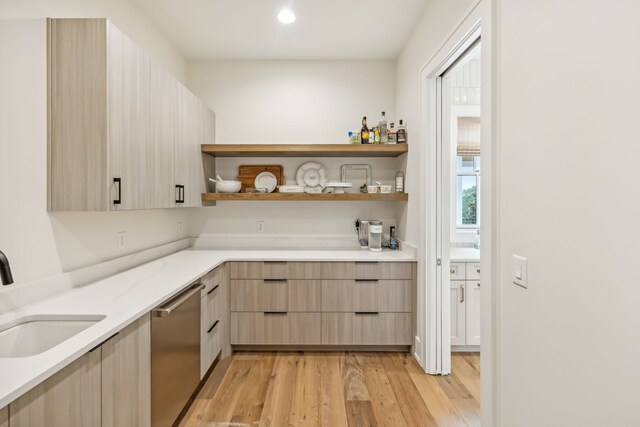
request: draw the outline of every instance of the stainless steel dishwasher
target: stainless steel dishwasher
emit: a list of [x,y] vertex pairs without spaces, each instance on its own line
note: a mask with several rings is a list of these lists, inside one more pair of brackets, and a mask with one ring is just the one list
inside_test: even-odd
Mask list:
[[173,425],[178,416],[199,384],[200,378],[200,333],[201,301],[200,292],[204,285],[197,283],[152,311],[151,338],[151,422],[153,427],[167,427]]

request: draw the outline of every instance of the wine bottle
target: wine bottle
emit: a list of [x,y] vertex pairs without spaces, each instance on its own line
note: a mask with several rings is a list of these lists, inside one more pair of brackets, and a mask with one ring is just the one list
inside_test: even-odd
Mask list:
[[363,116],[362,122],[361,137],[361,143],[364,144],[368,144],[369,142],[369,130],[367,124],[367,120],[366,116]]
[[379,122],[380,142],[383,143],[387,143],[388,141],[388,130],[386,116],[385,112],[383,110],[381,121]]
[[403,143],[407,143],[407,137],[406,128],[404,124],[403,123],[403,119],[399,120],[399,125],[397,131],[397,143],[399,144]]

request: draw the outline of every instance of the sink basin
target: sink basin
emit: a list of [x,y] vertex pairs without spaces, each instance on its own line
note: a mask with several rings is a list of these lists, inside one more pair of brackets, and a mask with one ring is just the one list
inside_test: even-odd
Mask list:
[[106,317],[102,315],[34,315],[20,318],[0,326],[0,358],[13,358],[33,356],[48,350],[95,324]]

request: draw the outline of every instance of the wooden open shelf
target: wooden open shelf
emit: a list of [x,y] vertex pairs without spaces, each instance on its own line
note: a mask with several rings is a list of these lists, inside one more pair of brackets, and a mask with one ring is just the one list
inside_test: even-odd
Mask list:
[[408,144],[202,144],[201,151],[216,157],[397,157],[408,152]]
[[316,194],[296,193],[269,193],[265,194],[243,193],[202,193],[202,201],[408,201],[408,194],[404,193],[380,194],[348,193],[341,194],[325,193]]

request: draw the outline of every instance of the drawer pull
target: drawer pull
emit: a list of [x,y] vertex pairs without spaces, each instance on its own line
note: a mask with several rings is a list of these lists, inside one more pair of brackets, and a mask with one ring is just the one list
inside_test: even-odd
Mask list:
[[215,286],[210,290],[207,292],[207,295],[209,295],[215,291],[215,290],[219,288],[220,285],[217,285]]
[[460,286],[460,303],[464,303],[465,297],[465,291],[464,286],[462,283]]
[[376,279],[355,279],[355,282],[377,282],[380,280]]
[[219,322],[219,320],[216,320],[212,326],[208,329],[207,333],[211,333],[214,328],[216,327]]
[[478,272],[476,273],[480,273],[480,269],[475,270]]
[[355,314],[356,316],[361,315],[377,315],[380,313],[378,312],[355,312]]
[[357,261],[354,263],[359,264],[371,265],[374,264],[379,264],[379,262],[377,261]]
[[264,264],[277,265],[283,264],[287,264],[287,261],[264,261]]
[[263,279],[265,283],[266,282],[286,282],[289,280],[287,279]]
[[450,274],[455,274],[456,273],[455,269],[451,269],[450,272]]
[[286,311],[266,311],[262,313],[265,315],[286,315],[289,313]]

